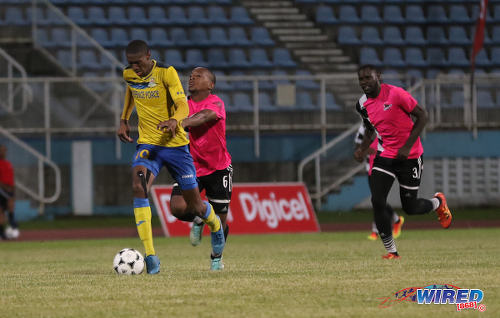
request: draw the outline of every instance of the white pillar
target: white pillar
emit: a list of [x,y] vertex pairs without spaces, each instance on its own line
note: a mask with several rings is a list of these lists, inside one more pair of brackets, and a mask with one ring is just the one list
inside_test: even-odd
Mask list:
[[76,141],[72,143],[72,163],[71,167],[72,189],[72,206],[75,215],[91,215],[93,210],[93,182],[92,159],[92,145],[90,141]]

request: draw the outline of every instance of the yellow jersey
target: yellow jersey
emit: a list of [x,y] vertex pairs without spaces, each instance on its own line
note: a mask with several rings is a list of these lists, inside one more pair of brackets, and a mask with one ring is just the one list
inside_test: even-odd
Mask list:
[[[123,72],[123,77],[127,85],[123,111],[121,119],[125,120],[129,119],[135,105],[138,117],[138,127],[139,135],[138,144],[148,144],[169,147],[176,147],[185,145],[189,143],[186,133],[180,124],[181,120],[187,117],[189,113],[189,109],[184,91],[177,73],[174,67],[170,66],[165,66],[153,60],[154,65],[150,73],[144,77],[140,77],[135,73],[131,67],[126,67]],[[172,138],[171,133],[162,131],[157,129],[157,125],[161,122],[169,119],[174,117],[177,121],[177,128],[175,137]]]

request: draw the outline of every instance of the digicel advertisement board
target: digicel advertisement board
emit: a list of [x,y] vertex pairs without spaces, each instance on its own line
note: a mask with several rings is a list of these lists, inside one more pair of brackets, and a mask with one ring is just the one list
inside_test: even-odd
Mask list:
[[[311,202],[309,195],[303,183],[242,183],[233,185],[232,196],[227,219],[231,234],[310,232],[319,232],[319,226]],[[157,185],[152,187],[152,194],[161,222],[163,230],[166,236],[188,236],[190,231],[191,223],[178,220],[170,212],[170,197],[173,186]],[[208,227],[205,227],[205,234],[208,234]],[[206,200],[203,191],[202,198]]]

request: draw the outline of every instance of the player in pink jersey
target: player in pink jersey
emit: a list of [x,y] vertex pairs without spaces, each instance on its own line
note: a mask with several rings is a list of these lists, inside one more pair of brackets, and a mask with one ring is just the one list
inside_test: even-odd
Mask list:
[[[373,164],[378,148],[378,140],[375,139],[366,150],[362,154],[365,159],[365,166],[368,177],[371,175]],[[391,219],[393,224],[392,233],[394,238],[398,238],[401,234],[402,225],[404,224],[404,217],[397,214],[388,203],[385,208],[388,209],[388,214],[391,215]],[[354,142],[355,144],[355,151],[359,148],[363,140],[365,133],[365,127],[363,123],[361,123],[356,134]],[[367,238],[373,241],[377,240],[378,236],[379,236],[377,226],[374,220],[372,223],[372,232]]]
[[[399,258],[391,228],[391,218],[387,208],[387,197],[394,181],[397,177],[400,187],[400,197],[403,210],[408,214],[426,214],[435,209],[442,227],[447,228],[451,225],[452,216],[443,194],[438,192],[432,199],[417,198],[423,165],[422,159],[423,149],[419,136],[427,121],[427,113],[408,92],[401,88],[386,84],[381,84],[380,73],[373,65],[363,65],[358,70],[358,78],[359,84],[365,94],[360,98],[356,106],[356,110],[361,116],[366,129],[366,132],[360,147],[354,153],[354,158],[360,162],[364,159],[364,151],[369,147],[376,135],[378,139],[378,149],[369,180],[375,221],[381,238],[388,253],[384,258],[389,259]],[[414,123],[410,115],[416,118]]]
[[[200,192],[204,189],[208,200],[221,220],[226,240],[228,233],[227,216],[229,204],[231,199],[233,170],[231,164],[231,157],[227,150],[226,141],[226,116],[224,102],[212,92],[215,86],[216,79],[214,74],[207,68],[197,67],[191,73],[189,80],[189,89],[190,95],[188,100],[189,110],[189,115],[180,125],[189,130],[190,150],[195,166]],[[204,225],[201,219],[195,216],[189,239],[194,247],[200,244]],[[171,210],[183,209],[185,204],[178,187],[174,186],[171,201]]]

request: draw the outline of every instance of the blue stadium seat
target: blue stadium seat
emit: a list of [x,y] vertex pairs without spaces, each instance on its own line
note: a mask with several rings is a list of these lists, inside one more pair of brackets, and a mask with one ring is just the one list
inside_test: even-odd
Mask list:
[[396,86],[405,88],[406,86],[403,82],[399,77],[399,72],[395,70],[386,69],[383,73],[383,82],[388,84]]
[[296,107],[299,109],[316,109],[318,108],[314,103],[309,92],[302,91],[298,91],[296,97]]
[[392,24],[404,24],[405,20],[402,15],[401,11],[401,7],[398,5],[387,5],[389,6],[384,6],[384,11],[383,18],[384,22]]
[[408,5],[406,8],[405,18],[406,22],[410,24],[419,23],[426,23],[426,19],[424,15],[422,6],[420,5]]
[[492,35],[491,39],[493,44],[500,44],[500,25],[499,27],[498,25],[493,27]]
[[486,53],[486,51],[484,48],[476,55],[475,60],[475,65],[477,66],[484,67],[488,67],[492,64]]
[[402,67],[406,66],[406,64],[403,59],[401,53],[401,51],[397,48],[386,48],[385,50],[384,48],[383,59],[383,64],[393,67]]
[[247,35],[244,29],[240,27],[231,27],[229,30],[229,42],[236,46],[249,46],[252,44]]
[[206,28],[197,27],[195,28],[191,28],[189,34],[190,32],[189,39],[193,45],[202,47],[206,46],[210,46],[213,45],[209,40],[208,36],[206,32]]
[[357,14],[356,9],[354,6],[348,5],[341,5],[339,11],[339,21],[343,23],[358,23],[361,21],[360,20]]
[[65,23],[61,17],[53,10],[47,9],[46,11],[47,13],[46,20],[41,24],[46,25],[55,26],[64,25]]
[[466,67],[470,65],[470,61],[467,58],[465,52],[462,47],[453,47],[449,49],[448,54],[448,62],[450,66]]
[[275,48],[273,51],[273,63],[275,66],[284,67],[296,67],[297,65],[293,60],[291,57],[290,53],[287,49],[283,48]]
[[406,71],[406,75],[413,79],[419,79],[423,78],[423,74],[421,70],[417,69],[409,69]]
[[370,5],[365,5],[361,7],[361,21],[364,23],[381,23],[382,21],[378,12],[377,7]]
[[462,91],[453,91],[452,90],[450,103],[443,103],[441,106],[445,108],[451,107],[452,108],[463,108],[464,106],[465,101],[464,96],[464,92]]
[[59,63],[64,67],[67,68],[71,68],[72,59],[71,52],[70,50],[63,49],[56,51],[56,58]]
[[440,5],[430,5],[427,9],[427,21],[431,23],[447,23],[448,21],[444,7]]
[[321,24],[334,24],[338,22],[334,14],[333,9],[329,6],[320,5],[316,7],[316,13],[315,17],[316,21],[317,22]]
[[231,23],[236,24],[246,25],[250,25],[254,23],[252,19],[248,16],[248,13],[245,7],[233,6],[231,8],[231,17],[230,19]]
[[253,43],[258,45],[265,46],[271,46],[275,45],[275,43],[271,38],[266,28],[262,27],[253,27],[251,33],[251,39]]
[[[317,90],[321,87],[318,83],[311,79],[299,79],[297,80],[296,81],[296,86],[299,88],[310,90]],[[304,70],[297,70],[295,75],[312,75],[310,71]]]
[[[285,78],[281,79],[277,79],[273,80],[273,84],[274,86],[279,85],[289,85],[290,83],[291,82],[287,79]],[[271,71],[271,75],[273,76],[277,76],[288,75],[288,72],[282,69],[275,69]]]
[[450,10],[449,21],[455,24],[467,23],[471,22],[471,19],[468,14],[467,9],[464,5],[453,5],[448,9]]
[[[325,95],[325,105],[327,110],[340,110],[342,109],[340,105],[338,105],[333,94],[328,92]],[[318,107],[321,107],[321,95],[319,92],[317,95],[317,101]]]
[[[213,72],[216,77],[216,91],[220,92],[221,91],[232,91],[233,87],[232,82],[226,80],[222,80],[221,77],[226,75],[225,74],[225,73],[221,71],[215,70]],[[222,97],[220,93],[216,93],[224,102],[225,104],[230,102],[229,97],[229,96],[225,94]],[[207,53],[210,54],[210,51]],[[209,64],[211,64],[209,60]]]
[[[274,82],[267,80],[259,80],[258,82],[259,90],[272,90],[276,88],[276,87],[274,84]],[[270,75],[268,71],[264,70],[258,70],[252,72],[252,75],[261,76],[268,76]]]
[[153,46],[166,47],[171,46],[174,44],[173,43],[169,38],[167,34],[166,29],[162,27],[156,27],[151,29],[151,33],[149,45]]
[[44,47],[48,47],[55,46],[49,38],[48,33],[46,29],[38,28],[36,32],[36,40],[37,44],[42,46]]
[[67,28],[60,27],[58,28],[53,28],[51,31],[51,40],[52,46],[63,48],[72,46],[71,45],[71,41],[70,32]]
[[424,37],[422,31],[421,27],[415,26],[410,26],[412,27],[407,27],[405,30],[405,40],[407,44],[420,46],[421,45],[425,45],[427,42]]
[[[494,10],[493,17],[490,19],[497,23],[500,22],[500,4],[499,6],[498,4],[494,6]],[[477,19],[477,15],[475,15],[474,14],[473,19]]]
[[188,8],[188,19],[191,24],[197,25],[201,24],[202,25],[210,23],[210,20],[205,16],[205,12],[203,8],[199,6],[191,6],[189,7]]
[[264,111],[275,111],[277,110],[275,105],[270,95],[266,92],[259,92],[259,110]]
[[165,10],[162,7],[158,6],[152,6],[148,8],[148,12],[149,20],[152,25],[167,25],[169,22],[165,14]]
[[[252,81],[244,80],[233,80],[233,83],[235,90],[242,91],[252,91],[253,89],[253,83]],[[230,72],[230,76],[241,76],[245,75],[244,72],[237,70],[233,70]]]
[[5,17],[3,21],[0,21],[0,25],[9,25],[24,26],[29,24],[30,22],[24,16],[22,9],[19,7],[12,6],[8,6],[5,10]]
[[204,59],[203,54],[200,49],[188,49],[186,53],[186,59],[185,66],[189,68],[200,67],[198,66],[204,67],[208,67],[207,63]]
[[208,6],[207,18],[209,19],[210,23],[215,24],[225,25],[229,24],[229,21],[225,13],[223,8],[218,6],[210,6],[209,8]]
[[230,67],[241,68],[247,68],[251,66],[243,49],[233,48],[229,50],[229,56],[228,63]]
[[481,108],[490,108],[495,107],[495,103],[493,100],[493,98],[491,92],[488,90],[478,90],[477,93],[477,106]]
[[400,29],[394,26],[384,27],[383,39],[383,43],[386,45],[394,45],[399,46],[404,45],[404,41],[401,35]]
[[449,42],[450,44],[461,45],[470,45],[471,41],[468,37],[466,33],[465,28],[461,26],[451,26],[449,29]]
[[382,64],[374,48],[370,48],[364,47],[360,49],[360,59],[359,64],[363,65],[364,64],[371,64],[375,66],[381,66]]
[[431,47],[427,49],[427,61],[430,66],[442,67],[447,66],[447,63],[442,49],[434,47]]
[[220,27],[211,27],[209,30],[209,41],[212,45],[217,46],[227,46],[231,45],[231,43],[224,28]]
[[419,48],[407,48],[405,52],[405,59],[406,63],[408,66],[419,67],[425,67],[428,65],[426,61],[425,59],[424,61],[422,50]]
[[109,48],[109,47],[113,47],[114,45],[113,41],[110,41],[108,34],[107,29],[101,28],[92,28],[90,34],[90,36],[98,42],[104,47]]
[[256,48],[258,49],[250,49],[249,56],[251,67],[256,67],[265,68],[272,67],[273,65],[274,64],[270,61],[266,52],[264,49]]
[[151,45],[151,41],[149,39],[147,30],[144,28],[132,28],[130,31],[130,39],[132,40],[136,40],[136,39],[145,41],[146,42],[150,45]]
[[210,66],[214,68],[226,68],[229,66],[226,58],[224,52],[224,50],[216,48],[210,48],[207,53],[207,61]]
[[[225,111],[228,112],[232,111],[232,107],[233,108],[231,100],[230,95],[225,93],[221,93],[220,90],[218,90],[214,93],[223,101],[224,105]],[[217,79],[217,83],[218,85],[218,81]]]
[[186,33],[185,28],[177,27],[170,29],[170,37],[172,41],[175,46],[188,46],[192,45],[192,43],[188,37]]
[[78,65],[82,68],[92,70],[99,70],[103,66],[97,56],[95,51],[91,49],[88,50],[86,49],[78,51]]
[[500,66],[500,48],[498,47],[493,47],[491,50],[491,62],[493,66]]
[[109,23],[108,19],[107,19],[103,8],[101,7],[97,7],[93,6],[88,8],[88,18],[87,20],[88,24],[98,26],[107,26]]
[[133,6],[135,7],[129,7],[128,10],[128,20],[134,25],[147,26],[151,25],[151,22],[146,16],[145,10],[141,7]]
[[168,15],[168,19],[170,24],[182,25],[186,25],[190,24],[190,22],[187,18],[186,16],[183,8],[178,6],[172,6],[170,7],[169,8]]
[[361,43],[358,37],[354,28],[350,26],[341,26],[338,30],[338,42],[339,44],[348,45],[357,45]]
[[134,22],[129,21],[126,16],[125,9],[122,7],[110,7],[108,10],[108,21],[109,21],[111,25],[115,25],[124,26]]
[[90,24],[89,23],[86,18],[83,9],[80,7],[69,7],[67,10],[67,14],[70,19],[75,23],[82,26],[86,25]]
[[440,45],[446,45],[448,42],[443,28],[438,26],[429,26],[427,30],[427,41],[429,44]]
[[151,58],[157,61],[162,61],[163,57],[162,51],[154,49],[152,49],[150,50],[151,56]]
[[182,54],[179,50],[173,49],[166,49],[165,51],[165,55],[164,62],[169,65],[171,65],[176,69],[182,69],[186,68],[182,55]]
[[127,32],[122,28],[111,28],[111,34],[110,39],[114,44],[114,46],[122,47],[126,47],[130,41]]
[[374,27],[365,27],[362,29],[361,38],[361,42],[365,45],[382,45],[382,41],[379,35],[378,29]]
[[233,96],[233,105],[232,109],[236,111],[253,111],[253,103],[250,99],[249,95],[245,93],[235,93]]

